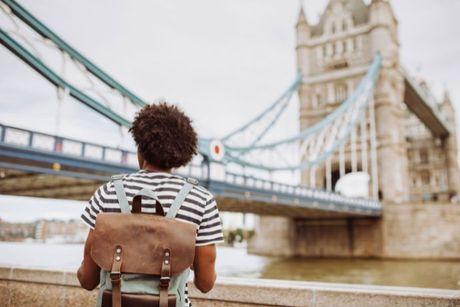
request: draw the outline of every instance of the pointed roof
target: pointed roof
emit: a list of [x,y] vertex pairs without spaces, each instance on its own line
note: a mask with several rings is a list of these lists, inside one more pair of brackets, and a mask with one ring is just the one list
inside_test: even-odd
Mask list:
[[[363,0],[344,0],[346,6],[350,8],[352,15],[354,24],[357,25],[367,23],[369,19],[369,7],[365,4]],[[312,36],[319,36],[323,34],[323,32],[326,16],[326,11],[329,10],[332,4],[338,0],[329,0],[328,4],[323,12],[317,25],[312,28]]]
[[448,89],[446,89],[448,88],[444,89],[443,98],[443,102],[450,103],[451,103],[450,93]]
[[455,112],[455,108],[451,100],[449,91],[446,89],[445,89],[443,94],[443,98],[441,104],[445,109],[447,107],[448,110],[451,111]]
[[300,6],[298,20],[297,19],[297,24],[306,23],[308,24],[307,20],[303,7],[302,3]]

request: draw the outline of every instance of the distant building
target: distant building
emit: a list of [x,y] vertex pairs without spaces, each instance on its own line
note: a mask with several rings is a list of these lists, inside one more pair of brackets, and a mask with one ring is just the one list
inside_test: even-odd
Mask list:
[[38,220],[38,221],[27,223],[11,223],[3,221],[0,221],[0,240],[5,241],[22,241],[28,239],[33,239],[41,241],[50,241],[58,243],[73,243],[84,242],[85,239],[88,232],[87,226],[77,220],[64,221],[58,220]]
[[35,237],[36,223],[11,223],[1,220],[0,221],[0,241],[22,241],[25,239],[34,239]]

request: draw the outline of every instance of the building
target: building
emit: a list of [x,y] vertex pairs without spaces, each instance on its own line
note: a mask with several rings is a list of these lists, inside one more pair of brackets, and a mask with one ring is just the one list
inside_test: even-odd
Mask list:
[[[399,55],[398,22],[388,0],[372,0],[369,5],[360,0],[330,0],[318,23],[314,25],[309,23],[301,7],[296,27],[297,41],[296,51],[298,67],[303,76],[303,83],[299,90],[301,129],[308,127],[321,120],[344,101],[360,82],[377,52],[381,53],[383,60],[380,75],[374,93],[375,117],[368,114],[364,127],[369,127],[375,118],[376,157],[378,173],[378,185],[375,190],[380,199],[393,202],[422,201],[455,201],[459,188],[459,175],[457,157],[456,124],[455,112],[447,92],[441,104],[436,101],[424,81],[419,83],[436,112],[440,113],[451,133],[445,138],[435,137],[421,120],[408,110],[404,102],[407,98],[405,81]],[[372,153],[367,154],[369,161],[353,165],[350,144],[344,147],[345,164],[340,168],[338,154],[333,158],[330,167],[332,187],[343,174],[355,171],[366,171],[371,162]],[[302,175],[302,181],[306,184],[327,188],[326,171],[324,166],[316,171],[315,178],[321,178],[312,183],[306,172]],[[371,148],[371,133],[358,150],[358,154]]]

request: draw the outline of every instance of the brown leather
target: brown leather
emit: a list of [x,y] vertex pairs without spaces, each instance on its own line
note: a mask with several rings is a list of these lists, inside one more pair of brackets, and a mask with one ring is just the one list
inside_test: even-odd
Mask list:
[[170,263],[171,253],[169,249],[165,249],[164,253],[161,270],[159,288],[159,299],[160,307],[168,307],[168,291],[170,282],[171,272],[171,267]]
[[97,214],[93,246],[91,252],[92,259],[103,269],[110,272],[113,260],[113,252],[117,246],[121,246],[123,251],[123,262],[122,273],[160,275],[163,261],[164,250],[169,249],[171,253],[171,276],[178,275],[192,265],[194,258],[196,231],[196,226],[190,223],[154,215],[140,214],[106,213]]
[[[160,307],[159,297],[157,296],[142,294],[133,294],[123,293],[121,296],[121,303],[123,307]],[[112,307],[112,291],[107,290],[103,292],[102,299],[102,307]],[[170,294],[168,297],[168,303],[167,307],[176,307],[176,296]]]
[[121,307],[121,276],[122,254],[122,250],[121,246],[116,246],[115,249],[114,253],[112,266],[110,275],[112,287],[112,307]]
[[[132,213],[142,213],[141,210],[142,207],[141,203],[142,199],[142,195],[137,195],[133,198],[132,207]],[[155,213],[156,215],[165,216],[165,213],[163,208],[161,204],[157,201],[155,201]]]

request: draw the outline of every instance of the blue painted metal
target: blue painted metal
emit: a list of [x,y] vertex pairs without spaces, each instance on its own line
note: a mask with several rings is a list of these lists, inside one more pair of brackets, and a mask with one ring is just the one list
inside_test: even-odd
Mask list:
[[[208,187],[216,196],[248,201],[253,201],[272,204],[284,205],[330,212],[340,212],[354,215],[377,216],[381,215],[381,203],[372,200],[355,198],[347,198],[336,193],[299,186],[282,184],[253,177],[228,173],[226,181],[216,180],[209,178],[197,178],[200,180],[209,182]],[[27,143],[22,145],[7,143],[5,137],[0,144],[0,168],[14,169],[29,172],[105,181],[109,175],[119,173],[128,173],[136,171],[137,167],[124,163],[123,159],[118,163],[84,157],[81,153],[77,155],[72,155],[56,151],[55,146],[50,150],[42,150],[32,147]],[[80,141],[35,132],[8,126],[0,125],[3,130],[12,129],[22,131],[32,135],[32,140],[35,135],[46,135],[52,137],[56,140],[78,142]],[[113,150],[120,150],[116,148],[101,146],[90,143],[80,142],[81,144],[90,145]],[[62,169],[57,170],[52,167],[57,162]],[[237,184],[238,180],[245,184]]]
[[[69,94],[76,99],[120,126],[130,127],[132,122],[108,108],[93,98],[87,95],[63,79],[46,65],[0,28],[0,42],[17,56],[57,87],[69,89]],[[24,8],[14,0],[0,0],[11,9],[11,11],[34,31],[43,37],[49,39],[65,52],[73,59],[85,67],[88,71],[110,87],[116,90],[122,95],[129,98],[136,105],[142,107],[148,104],[119,83],[102,70],[63,40]],[[201,154],[209,156],[210,151],[209,146],[210,139],[198,139],[199,144],[198,149]]]
[[20,171],[30,173],[43,174],[59,176],[83,179],[102,181],[106,181],[110,180],[110,175],[101,175],[86,173],[77,172],[64,170],[56,170],[49,168],[37,166],[18,164],[19,163],[0,162],[0,168],[5,169],[17,170]]
[[364,92],[364,87],[371,81],[373,85],[376,82],[381,64],[382,58],[380,54],[377,54],[374,59],[366,75],[362,80],[354,92],[339,106],[322,120],[311,127],[307,128],[296,135],[282,140],[254,146],[252,148],[242,147],[228,147],[232,151],[244,151],[261,149],[272,148],[288,143],[292,143],[304,139],[309,136],[315,134],[335,119],[343,115],[356,100],[360,93]]
[[31,28],[43,37],[48,39],[55,43],[59,48],[69,54],[70,57],[82,64],[85,68],[104,83],[120,92],[123,95],[128,98],[134,103],[141,107],[145,106],[147,103],[118,82],[89,60],[63,40],[57,35],[31,14],[22,6],[13,0],[0,0],[11,9],[13,13]]
[[367,105],[370,97],[367,97],[366,103],[362,105],[359,116],[356,116],[354,121],[350,121],[341,137],[331,146],[329,150],[323,153],[314,160],[304,161],[294,165],[280,167],[276,167],[260,164],[245,160],[240,155],[241,152],[245,153],[258,150],[271,150],[283,145],[298,142],[308,138],[320,132],[324,127],[345,114],[353,103],[355,103],[360,94],[364,92],[366,86],[374,87],[378,77],[381,64],[381,55],[377,54],[366,75],[357,88],[347,99],[344,103],[343,103],[321,121],[292,137],[277,141],[258,145],[254,145],[250,147],[227,147],[226,163],[234,163],[246,167],[268,171],[285,171],[304,170],[315,166],[322,162],[332,155],[349,137],[352,130],[361,116],[363,116],[364,109]]
[[[301,74],[298,73],[294,81],[284,93],[273,103],[266,109],[254,118],[249,121],[245,124],[225,136],[221,139],[224,143],[232,137],[239,133],[243,132],[258,122],[274,109],[282,102],[284,101],[284,98],[292,96],[292,93],[297,90],[298,86],[301,84],[302,78]],[[279,118],[285,108],[283,108],[280,113],[276,116],[274,121],[269,124],[267,128],[271,127]],[[263,134],[267,133],[265,131]]]
[[0,29],[0,42],[18,57],[25,62],[55,86],[60,88],[69,89],[69,94],[76,99],[102,115],[108,118],[119,125],[127,127],[131,126],[131,122],[124,118],[103,105],[103,104],[88,96],[64,80],[26,49],[20,45],[17,41],[10,37],[7,33]]

